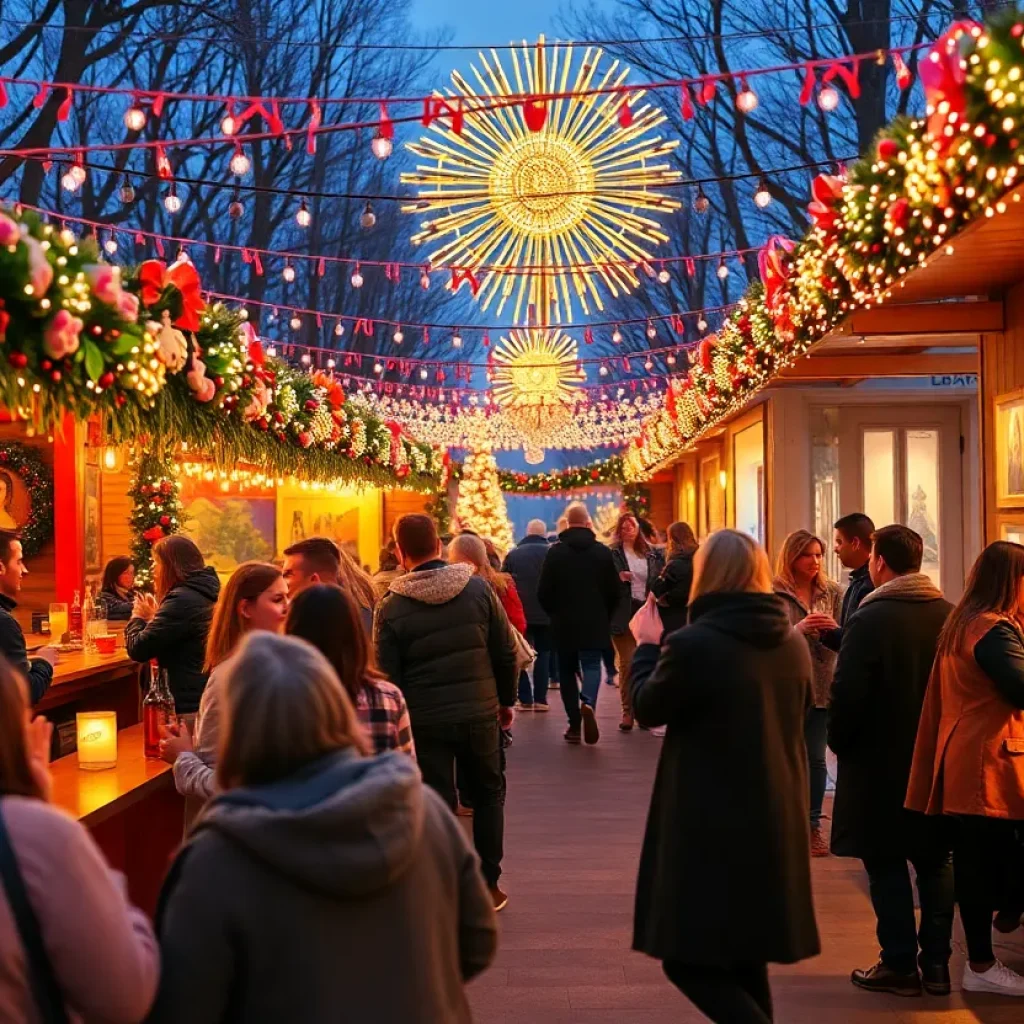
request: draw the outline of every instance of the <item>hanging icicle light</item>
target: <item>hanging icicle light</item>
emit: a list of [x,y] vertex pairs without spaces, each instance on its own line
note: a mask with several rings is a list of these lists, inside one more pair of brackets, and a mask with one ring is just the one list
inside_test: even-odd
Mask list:
[[131,131],[136,132],[141,132],[144,128],[146,124],[146,114],[141,108],[134,104],[124,112],[123,119],[126,128]]
[[833,111],[839,106],[840,100],[840,94],[832,85],[824,85],[819,92],[817,101],[819,106],[822,111],[829,112]]
[[303,199],[295,217],[297,224],[302,228],[308,228],[311,222],[311,216],[306,203]]
[[236,150],[230,161],[230,169],[233,175],[237,177],[243,177],[249,172],[251,165],[251,161],[242,149],[239,146]]
[[762,175],[759,180],[758,185],[753,197],[754,201],[758,208],[763,209],[770,205],[772,198],[765,178]]
[[365,205],[364,209],[360,218],[360,225],[365,230],[371,230],[375,225],[377,219],[371,204],[368,200]]
[[175,185],[171,184],[165,193],[163,203],[165,210],[170,214],[174,215],[180,211],[182,204],[181,198],[177,195]]
[[693,203],[693,209],[700,215],[705,214],[709,209],[711,204],[709,199],[703,189],[702,185],[698,185],[698,191]]
[[119,190],[119,197],[122,204],[129,205],[135,201],[135,191],[129,179],[126,175]]
[[290,263],[290,261],[286,261],[285,265],[282,272],[282,276],[285,282],[290,283],[294,282],[296,275],[295,269]]
[[386,160],[393,153],[393,144],[391,139],[381,134],[378,128],[371,143],[371,148],[375,157],[380,160]]

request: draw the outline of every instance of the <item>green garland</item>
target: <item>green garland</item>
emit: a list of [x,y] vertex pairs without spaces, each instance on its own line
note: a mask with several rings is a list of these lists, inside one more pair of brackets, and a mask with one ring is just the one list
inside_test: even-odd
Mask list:
[[588,465],[551,472],[528,473],[499,470],[499,482],[503,492],[516,494],[557,493],[581,488],[604,485],[621,485],[624,481],[622,456],[613,456],[604,460],[598,460]]
[[97,413],[114,441],[150,436],[163,451],[183,442],[225,465],[247,460],[280,475],[294,474],[310,480],[360,482],[430,491],[436,487],[440,464],[439,453],[349,402],[334,376],[297,369],[280,360],[267,358],[240,310],[204,303],[199,296],[199,279],[191,265],[147,262],[122,281],[121,269],[103,263],[93,241],[53,227],[29,212],[0,211],[0,403],[40,430],[52,428],[68,411],[81,420]]
[[852,166],[846,179],[821,174],[813,183],[812,227],[798,244],[771,242],[762,257],[763,282],[753,283],[717,335],[703,339],[688,375],[672,382],[662,409],[645,419],[641,434],[625,453],[625,476],[632,481],[646,479],[655,468],[674,458],[707,429],[733,413],[853,311],[880,302],[901,279],[947,245],[970,222],[1002,212],[1004,195],[1018,184],[1024,159],[1024,22],[1016,9],[997,13],[984,27],[961,21],[942,37],[920,64],[928,76],[924,93],[936,112],[923,119],[898,118],[878,135],[870,151]]
[[54,536],[54,519],[53,506],[54,492],[52,471],[42,460],[36,449],[14,442],[0,443],[0,469],[14,472],[21,478],[28,492],[29,510],[27,518],[17,531],[21,540],[23,553],[26,558],[33,556]]
[[136,569],[136,582],[140,587],[152,582],[152,545],[164,536],[178,532],[184,521],[179,484],[169,457],[147,453],[140,457],[129,496],[132,500],[131,524],[133,536],[132,559]]

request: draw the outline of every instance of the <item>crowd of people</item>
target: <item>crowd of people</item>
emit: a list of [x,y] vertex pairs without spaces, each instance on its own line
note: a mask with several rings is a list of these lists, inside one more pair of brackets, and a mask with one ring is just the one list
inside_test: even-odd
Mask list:
[[[572,503],[554,539],[538,519],[503,560],[490,541],[469,531],[443,538],[427,514],[402,515],[374,577],[329,539],[312,537],[287,548],[281,565],[245,562],[222,584],[191,539],[177,534],[154,544],[154,593],[135,590],[131,562],[111,562],[103,588],[129,609],[125,633],[128,655],[164,671],[179,715],[160,743],[185,804],[184,840],[166,879],[154,926],[131,905],[85,828],[47,804],[50,726],[31,709],[49,684],[50,651],[29,659],[14,609],[25,567],[18,539],[0,533],[0,777],[0,931],[9,941],[0,980],[0,1019],[58,1021],[72,1014],[114,1021],[334,1020],[340,1008],[358,1020],[470,1021],[464,983],[489,966],[497,946],[496,914],[509,902],[502,885],[507,756],[515,713],[548,711],[551,684],[559,688],[570,746],[600,742],[596,709],[604,681],[618,684],[623,734],[638,728],[664,737],[639,864],[633,946],[661,962],[666,975],[711,1021],[759,1024],[774,1019],[767,964],[798,962],[820,951],[811,881],[811,857],[844,856],[862,860],[878,925],[879,961],[850,975],[860,989],[904,995],[949,994],[953,922],[958,904],[968,949],[963,990],[1024,997],[1024,979],[994,956],[992,932],[1019,928],[1024,906],[1024,546],[996,541],[981,553],[954,608],[922,570],[923,539],[905,525],[876,526],[860,512],[839,519],[829,540],[850,577],[845,589],[825,575],[826,541],[802,529],[784,538],[773,573],[765,550],[744,533],[721,529],[699,544],[687,523],[673,523],[662,540],[646,521],[624,511],[606,539],[598,538],[585,505]],[[837,757],[831,830],[826,827],[827,749]],[[471,814],[472,844],[452,812]],[[916,920],[911,865],[922,911]]]

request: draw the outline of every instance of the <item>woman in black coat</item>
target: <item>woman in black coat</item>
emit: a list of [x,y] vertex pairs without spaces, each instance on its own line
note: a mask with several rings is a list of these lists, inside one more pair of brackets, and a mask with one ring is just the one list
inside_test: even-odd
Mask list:
[[126,620],[131,618],[136,592],[134,585],[135,569],[132,559],[126,556],[116,556],[105,565],[98,602],[103,606],[106,619],[111,621]]
[[698,544],[691,527],[687,523],[679,521],[671,524],[668,529],[667,563],[650,585],[650,591],[657,598],[659,611],[666,635],[686,625],[688,607],[693,576],[693,563]]
[[806,642],[791,626],[781,599],[771,593],[771,575],[765,553],[751,538],[734,530],[715,533],[698,554],[688,625],[669,635],[659,653],[663,628],[653,596],[631,623],[638,645],[633,664],[633,707],[641,725],[668,727],[658,767],[639,870],[633,948],[663,961],[665,973],[711,1020],[725,1024],[763,1024],[773,1019],[766,963],[794,963],[820,952],[811,891],[808,813],[809,793],[804,721],[811,699],[812,670]]
[[125,629],[126,652],[133,661],[144,663],[155,658],[161,669],[166,671],[178,715],[195,716],[209,675],[204,670],[207,638],[220,587],[219,579],[214,569],[205,565],[202,554],[192,541],[181,535],[171,535],[160,540],[153,546],[155,598],[149,594],[136,596],[132,616]]

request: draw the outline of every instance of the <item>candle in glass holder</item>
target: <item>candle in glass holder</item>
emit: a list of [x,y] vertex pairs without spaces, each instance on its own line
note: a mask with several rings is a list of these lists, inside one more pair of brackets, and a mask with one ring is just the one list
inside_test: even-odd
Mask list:
[[117,734],[116,711],[92,711],[76,713],[78,757],[80,768],[88,770],[101,770],[115,767],[117,762]]

